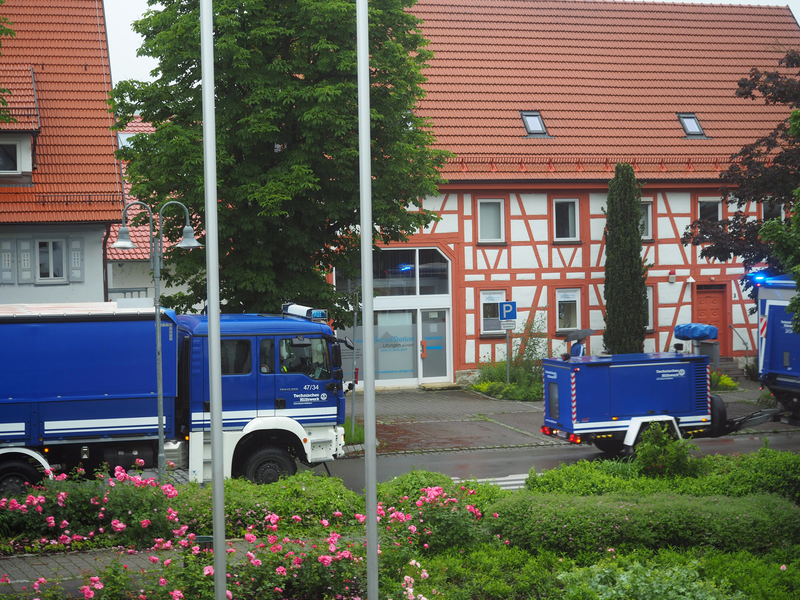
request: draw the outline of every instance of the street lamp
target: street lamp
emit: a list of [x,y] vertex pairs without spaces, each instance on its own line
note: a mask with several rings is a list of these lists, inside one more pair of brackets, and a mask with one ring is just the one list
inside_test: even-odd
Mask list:
[[[163,383],[162,360],[160,285],[161,269],[163,265],[163,226],[159,227],[158,239],[153,234],[153,213],[148,205],[139,201],[133,201],[126,205],[122,214],[122,219],[117,241],[111,247],[124,250],[137,247],[130,239],[130,229],[126,226],[127,210],[134,205],[139,205],[145,208],[149,214],[150,252],[151,269],[153,273],[157,360],[158,456],[158,478],[163,481],[166,471],[166,465],[164,431]],[[163,213],[165,208],[173,203],[182,207],[186,216],[186,224],[183,230],[183,237],[176,247],[189,249],[203,247],[195,238],[187,207],[178,201],[169,201],[162,206],[159,212],[159,224],[163,225]]]

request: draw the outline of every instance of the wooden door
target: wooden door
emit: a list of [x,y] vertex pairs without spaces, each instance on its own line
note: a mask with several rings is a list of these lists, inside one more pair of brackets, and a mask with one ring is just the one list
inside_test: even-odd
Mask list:
[[729,320],[726,302],[726,284],[719,284],[715,285],[697,285],[696,322],[715,326],[718,330],[718,336],[720,356],[729,356],[732,351],[729,347],[728,324]]

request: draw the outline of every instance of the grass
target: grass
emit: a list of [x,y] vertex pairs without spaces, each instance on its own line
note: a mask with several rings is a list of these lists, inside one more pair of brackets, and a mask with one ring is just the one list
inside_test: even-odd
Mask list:
[[[365,438],[364,429],[362,423],[356,420],[355,424],[355,428],[353,431],[351,418],[348,415],[345,422],[345,441],[347,445],[358,444],[364,444]],[[354,430],[354,434],[351,434]]]

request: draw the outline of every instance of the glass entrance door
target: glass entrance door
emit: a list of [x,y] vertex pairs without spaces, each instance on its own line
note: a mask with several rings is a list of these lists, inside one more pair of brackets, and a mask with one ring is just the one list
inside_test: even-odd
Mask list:
[[375,359],[375,379],[377,387],[404,387],[427,383],[450,382],[452,377],[452,333],[450,329],[449,308],[415,308],[400,310],[375,310],[374,315],[374,339],[365,348],[362,325],[358,326],[355,331],[351,328],[340,331],[339,337],[348,336],[356,343],[355,363],[353,351],[342,350],[346,379],[356,367],[363,374],[362,351],[373,350]]
[[436,310],[420,309],[421,317],[420,354],[422,382],[433,380],[447,380],[448,372],[448,334],[447,309]]

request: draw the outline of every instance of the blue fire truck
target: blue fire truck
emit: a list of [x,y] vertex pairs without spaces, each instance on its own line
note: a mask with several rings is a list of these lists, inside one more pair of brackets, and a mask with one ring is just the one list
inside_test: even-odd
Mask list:
[[656,353],[589,356],[543,360],[544,382],[544,423],[541,429],[543,434],[577,444],[592,443],[603,452],[616,453],[633,446],[643,430],[652,423],[667,424],[675,437],[717,437],[770,420],[772,411],[760,411],[735,419],[728,419],[724,402],[710,391],[709,356],[673,352]]
[[[139,458],[152,468],[158,449],[158,421],[155,308],[127,308],[113,303],[36,305],[0,305],[0,492],[19,490],[27,482],[38,481],[47,470],[68,471],[79,465],[88,470],[106,465],[129,467]],[[221,315],[222,403],[225,475],[266,483],[296,472],[296,461],[311,466],[343,456],[345,407],[340,344],[320,312],[288,304],[283,315],[251,314]],[[210,481],[210,415],[208,373],[208,321],[205,315],[178,315],[164,308],[161,317],[165,456],[179,467],[188,468],[193,481]]]

